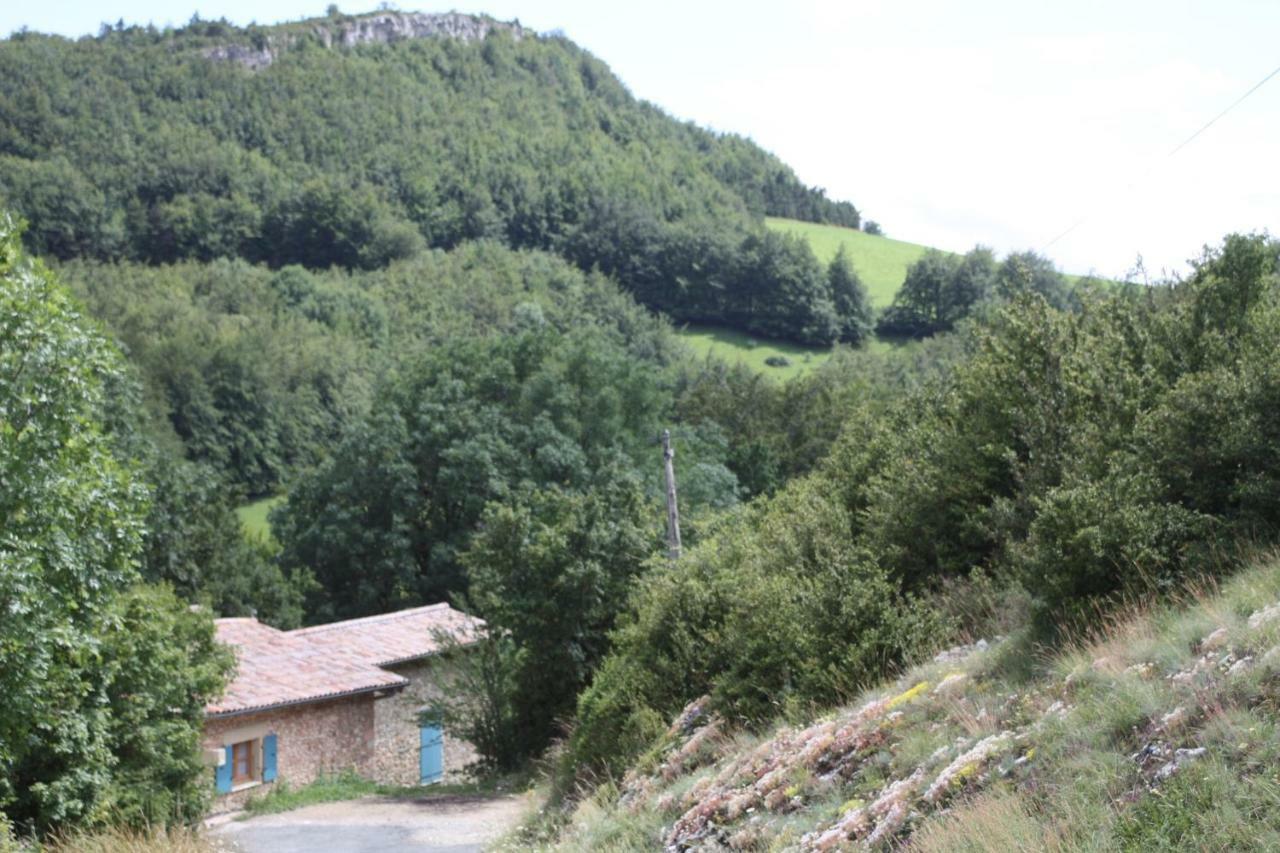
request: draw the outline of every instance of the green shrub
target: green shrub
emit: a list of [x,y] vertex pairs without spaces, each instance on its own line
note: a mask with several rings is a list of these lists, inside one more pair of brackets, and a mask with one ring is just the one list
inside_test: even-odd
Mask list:
[[571,754],[583,764],[617,768],[664,730],[667,720],[693,697],[710,692],[716,710],[735,721],[751,724],[833,702],[940,639],[943,633],[937,619],[901,596],[887,574],[851,547],[849,513],[834,500],[828,483],[813,477],[730,519],[675,564],[655,564],[635,594],[629,619],[614,636],[615,649],[579,702],[578,726],[571,740]]

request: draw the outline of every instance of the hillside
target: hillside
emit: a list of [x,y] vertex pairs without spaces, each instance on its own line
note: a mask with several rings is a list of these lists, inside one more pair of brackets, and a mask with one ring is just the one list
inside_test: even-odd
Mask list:
[[930,247],[866,233],[853,228],[769,216],[767,223],[770,229],[804,238],[821,262],[828,263],[842,245],[866,288],[873,306],[881,309],[888,306],[905,279],[908,267],[923,256]]
[[649,754],[618,787],[605,786],[573,813],[559,850],[894,849],[903,844],[920,851],[1037,850],[1275,849],[1280,843],[1280,790],[1274,771],[1280,740],[1280,562],[1271,559],[1229,581],[1220,591],[1206,590],[1177,606],[1147,606],[1112,619],[1097,638],[1040,660],[1023,634],[949,650],[816,720],[754,735],[732,732],[705,700],[692,703],[673,724],[662,746]]
[[[924,256],[929,247],[865,233],[854,228],[768,216],[765,224],[774,232],[800,238],[808,244],[821,263],[830,263],[840,248],[844,248],[867,293],[871,305],[877,309],[887,308],[902,285],[910,265]],[[832,350],[830,346],[805,344],[753,335],[730,327],[707,324],[691,324],[677,329],[677,333],[698,355],[709,355],[736,364],[742,364],[757,372],[778,379],[788,379],[805,374],[827,362]],[[893,336],[871,336],[862,344],[878,351],[907,340]]]
[[76,41],[23,31],[0,43],[0,198],[29,221],[26,245],[40,256],[156,264],[233,257],[277,267],[376,269],[427,250],[483,239],[556,252],[584,270],[600,268],[644,304],[679,320],[716,321],[755,333],[825,344],[843,336],[844,308],[803,244],[772,236],[760,219],[768,214],[858,226],[858,210],[801,184],[789,167],[744,138],[711,133],[633,97],[605,64],[569,40],[480,16],[385,13],[363,16],[333,16],[279,26],[242,28],[197,20],[178,30],[120,26]]

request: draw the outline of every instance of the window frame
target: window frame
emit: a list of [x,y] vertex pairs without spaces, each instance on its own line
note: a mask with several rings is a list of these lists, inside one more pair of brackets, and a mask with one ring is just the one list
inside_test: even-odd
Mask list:
[[[238,787],[261,783],[261,760],[259,754],[261,750],[261,738],[253,738],[231,744],[231,783],[233,790]],[[247,775],[240,775],[239,770],[239,759],[242,748],[247,770]]]

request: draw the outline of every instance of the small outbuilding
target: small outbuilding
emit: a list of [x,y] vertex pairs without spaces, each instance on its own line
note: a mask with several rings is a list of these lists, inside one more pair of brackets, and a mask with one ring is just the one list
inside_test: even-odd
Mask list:
[[282,632],[251,618],[217,619],[217,638],[234,649],[238,668],[222,698],[206,706],[203,744],[217,794],[213,811],[235,809],[265,786],[284,779],[295,786],[347,770],[386,784],[428,784],[455,776],[476,757],[470,744],[445,735],[434,711],[455,688],[449,649],[474,642],[483,623],[442,603],[380,615]]

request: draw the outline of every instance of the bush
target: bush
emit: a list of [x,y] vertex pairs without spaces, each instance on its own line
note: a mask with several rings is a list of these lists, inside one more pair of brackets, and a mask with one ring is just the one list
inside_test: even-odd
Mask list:
[[614,637],[615,649],[579,701],[578,727],[571,738],[571,754],[580,764],[615,769],[643,749],[689,699],[708,692],[717,710],[734,720],[751,725],[782,714],[796,715],[848,696],[890,667],[942,638],[942,624],[901,595],[887,573],[864,558],[849,540],[851,517],[835,499],[829,484],[814,478],[796,483],[777,496],[734,516],[675,564],[655,563],[634,596],[630,616]]
[[791,366],[791,360],[785,356],[777,355],[766,357],[765,364],[771,367],[776,367],[781,368]]

